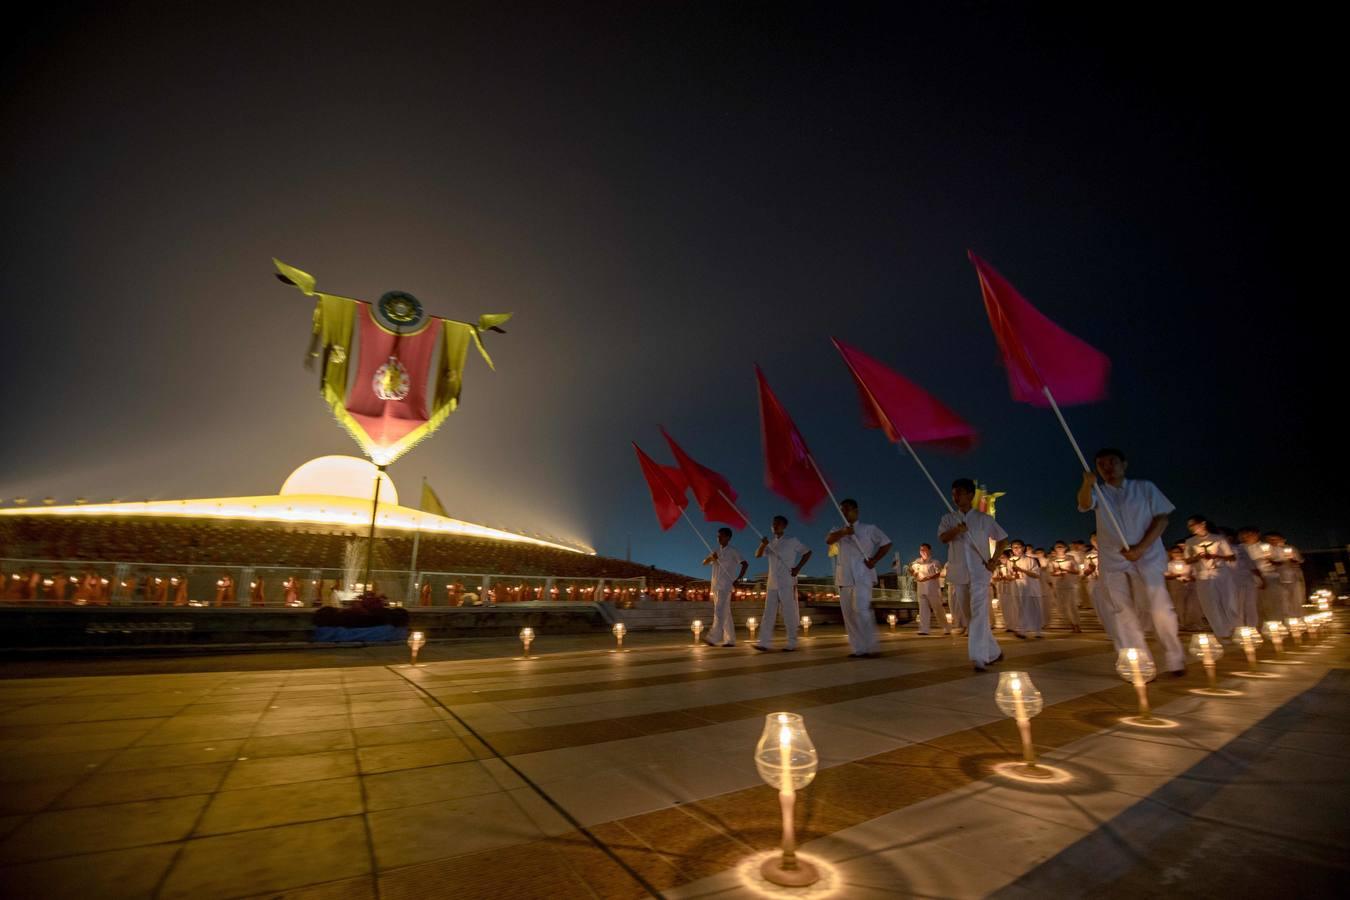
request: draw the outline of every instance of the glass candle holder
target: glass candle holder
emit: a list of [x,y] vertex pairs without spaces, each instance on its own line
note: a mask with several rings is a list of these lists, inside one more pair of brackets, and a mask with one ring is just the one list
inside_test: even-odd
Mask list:
[[1221,643],[1216,636],[1211,633],[1199,633],[1192,636],[1189,647],[1190,654],[1202,663],[1206,671],[1210,690],[1216,689],[1216,669],[1217,661],[1225,654]]
[[795,794],[814,779],[818,766],[818,756],[800,715],[787,711],[767,714],[762,733],[755,750],[755,765],[762,779],[769,785],[778,789],[782,816],[782,853],[767,859],[761,867],[762,877],[774,884],[797,887],[814,883],[820,877],[815,867],[796,857],[794,818]]
[[1123,679],[1134,685],[1138,699],[1139,716],[1146,721],[1152,719],[1146,684],[1156,676],[1156,664],[1147,652],[1138,648],[1123,648],[1117,653],[1116,670]]
[[530,652],[530,647],[536,636],[533,628],[529,627],[525,627],[520,630],[519,637],[523,646],[523,655],[528,657]]
[[411,654],[410,665],[416,665],[418,654],[426,642],[425,634],[421,631],[412,631],[409,635],[407,642]]
[[1024,762],[1024,774],[1039,775],[1034,747],[1031,738],[1030,719],[1041,712],[1044,704],[1041,692],[1036,688],[1026,672],[1008,671],[1000,674],[995,694],[996,703],[1001,712],[1016,721],[1021,736]]

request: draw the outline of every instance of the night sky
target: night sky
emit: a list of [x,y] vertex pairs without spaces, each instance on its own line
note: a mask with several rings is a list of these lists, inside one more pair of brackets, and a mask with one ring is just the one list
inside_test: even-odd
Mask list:
[[[293,468],[316,454],[360,452],[334,422],[302,363],[312,304],[271,277],[272,255],[317,275],[321,289],[371,299],[392,288],[414,292],[433,313],[471,320],[484,311],[515,311],[507,336],[489,335],[497,373],[470,357],[460,411],[390,471],[410,504],[425,474],[455,517],[583,540],[609,554],[695,573],[703,551],[685,524],[660,532],[628,441],[669,462],[656,427],[663,422],[696,458],[728,475],[758,520],[787,508],[763,487],[752,363],[758,361],[834,483],[909,554],[933,533],[942,508],[914,466],[860,421],[853,385],[827,338],[834,334],[904,372],[981,429],[982,444],[966,457],[927,456],[940,482],[965,474],[1006,492],[998,513],[1007,530],[1038,544],[1088,533],[1092,521],[1072,508],[1078,467],[1050,412],[1012,404],[965,248],[990,260],[1041,310],[1113,357],[1110,401],[1067,411],[1086,449],[1114,443],[1179,506],[1168,537],[1180,537],[1186,512],[1284,530],[1303,548],[1344,544],[1346,489],[1331,431],[1344,412],[1343,348],[1347,319],[1325,207],[1333,202],[1338,45],[1314,20],[1220,18],[1171,6],[1015,10],[1010,4],[450,4],[432,13],[393,4],[273,3],[248,12],[227,4],[106,4],[37,11],[7,27],[2,98],[5,238],[0,255],[5,317],[0,497],[161,499],[272,493]],[[797,532],[818,548],[807,574],[824,574],[828,508]]]

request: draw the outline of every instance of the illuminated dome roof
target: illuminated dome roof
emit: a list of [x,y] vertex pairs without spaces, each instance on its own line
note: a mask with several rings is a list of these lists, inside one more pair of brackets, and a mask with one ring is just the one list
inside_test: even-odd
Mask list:
[[375,465],[364,459],[341,455],[329,455],[313,459],[296,468],[285,481],[280,490],[280,495],[320,495],[346,497],[371,502],[373,498],[376,475],[381,479],[380,504],[398,505],[398,493],[387,473],[379,473]]

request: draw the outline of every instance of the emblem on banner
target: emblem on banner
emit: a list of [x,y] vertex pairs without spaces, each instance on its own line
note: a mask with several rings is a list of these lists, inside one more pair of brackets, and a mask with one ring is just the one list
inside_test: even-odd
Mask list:
[[390,356],[387,362],[378,368],[374,374],[372,384],[374,392],[379,399],[386,401],[400,401],[407,397],[411,386],[411,382],[407,370],[395,356]]
[[384,294],[374,306],[375,319],[386,331],[405,334],[416,332],[425,324],[426,316],[419,300],[412,295],[402,291],[393,291]]

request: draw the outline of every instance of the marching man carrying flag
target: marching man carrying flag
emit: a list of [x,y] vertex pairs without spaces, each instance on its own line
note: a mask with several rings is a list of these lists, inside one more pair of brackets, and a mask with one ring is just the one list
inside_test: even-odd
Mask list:
[[1105,398],[1110,366],[1109,357],[1054,323],[1033,306],[989,264],[968,251],[969,259],[976,269],[984,305],[1001,354],[1014,401],[1052,409],[1082,467],[1083,475],[1077,498],[1079,511],[1095,511],[1099,536],[1099,588],[1117,623],[1115,637],[1126,647],[1146,648],[1132,596],[1148,611],[1164,653],[1163,668],[1175,675],[1184,674],[1185,657],[1177,633],[1176,615],[1166,591],[1163,570],[1166,560],[1159,540],[1173,506],[1152,483],[1125,479],[1126,460],[1121,450],[1101,450],[1090,467],[1059,406],[1095,402]]
[[840,605],[845,621],[852,657],[876,658],[880,652],[880,641],[871,604],[872,590],[877,581],[875,567],[891,550],[892,542],[877,526],[858,522],[859,508],[856,500],[847,497],[839,505],[839,509],[848,525],[830,531],[826,537],[827,545],[838,545],[838,554],[835,558],[835,576],[840,595]]
[[744,575],[748,566],[747,560],[730,543],[733,534],[731,528],[723,527],[718,530],[718,548],[712,551],[703,561],[703,565],[711,565],[711,590],[713,595],[714,611],[712,624],[705,642],[714,646],[730,647],[735,645],[735,625],[732,619],[731,597],[736,584]]
[[756,559],[767,556],[769,565],[766,586],[765,604],[754,649],[761,651],[770,651],[777,614],[781,607],[787,640],[785,651],[796,651],[799,617],[796,581],[798,574],[812,556],[812,551],[797,539],[786,535],[788,521],[785,516],[777,515],[772,520],[773,539],[764,536],[755,552]]
[[[976,671],[985,671],[987,666],[1001,659],[1003,655],[993,635],[990,624],[989,599],[990,577],[1009,542],[1007,534],[992,517],[972,507],[975,495],[975,484],[971,479],[961,478],[952,483],[952,499],[957,509],[942,516],[939,525],[939,540],[949,545],[947,582],[951,585],[951,606],[968,605],[971,611],[968,632],[968,652]],[[986,555],[991,542],[996,542],[992,554]]]

